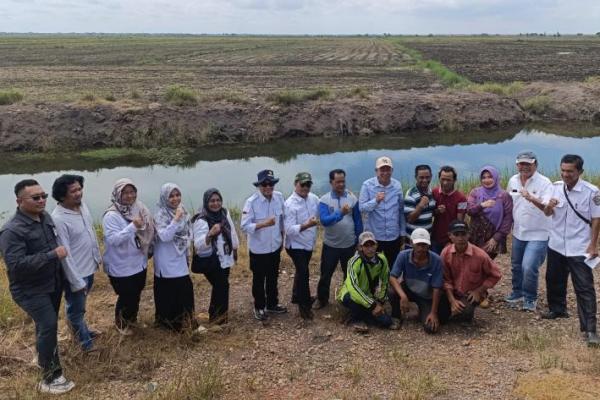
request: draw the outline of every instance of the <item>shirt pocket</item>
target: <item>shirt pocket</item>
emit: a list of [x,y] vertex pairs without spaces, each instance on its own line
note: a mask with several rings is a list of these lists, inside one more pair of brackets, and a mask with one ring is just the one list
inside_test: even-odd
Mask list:
[[33,254],[38,253],[44,251],[50,251],[49,246],[45,239],[45,237],[40,230],[37,230],[26,233],[25,240],[28,254]]

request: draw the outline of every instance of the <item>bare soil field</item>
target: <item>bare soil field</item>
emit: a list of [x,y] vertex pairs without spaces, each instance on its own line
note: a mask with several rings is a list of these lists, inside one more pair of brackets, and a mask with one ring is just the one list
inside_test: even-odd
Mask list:
[[251,97],[281,89],[306,89],[320,87],[345,90],[357,87],[373,90],[425,89],[436,81],[432,75],[410,68],[415,62],[396,49],[393,44],[380,38],[346,37],[164,37],[157,36],[107,37],[78,36],[74,37],[23,37],[19,38],[0,36],[0,88],[14,87],[23,91],[26,98],[48,101],[73,101],[90,92],[100,97],[112,95],[118,98],[128,97],[135,91],[145,100],[154,101],[161,99],[167,86],[177,84],[188,86],[201,94],[213,91],[235,91]]
[[490,82],[509,83],[515,81],[531,82],[536,81],[556,82],[561,81],[581,81],[590,76],[600,75],[600,37],[580,37],[576,36],[560,37],[493,37],[455,37],[411,38],[402,39],[405,45],[421,52],[426,59],[438,60],[450,69],[477,83]]
[[[447,325],[436,335],[426,335],[416,321],[416,309],[399,331],[386,331],[373,328],[368,335],[355,334],[344,322],[344,310],[335,304],[317,312],[313,323],[302,324],[295,309],[262,325],[252,318],[251,274],[247,266],[247,258],[243,252],[231,279],[230,324],[224,329],[212,329],[204,336],[194,338],[187,334],[173,334],[153,327],[153,300],[150,274],[141,302],[140,325],[132,337],[122,337],[113,329],[112,320],[115,296],[104,274],[100,272],[89,300],[88,319],[92,326],[104,332],[98,341],[99,351],[84,355],[71,340],[63,316],[59,322],[61,352],[66,374],[77,382],[77,388],[64,399],[240,399],[433,399],[597,399],[600,395],[600,359],[598,351],[586,348],[579,334],[572,288],[568,289],[571,318],[551,322],[540,319],[538,315],[507,308],[501,299],[510,291],[509,256],[501,256],[499,260],[504,276],[492,293],[491,308],[478,311],[473,325]],[[34,353],[33,325],[14,307],[11,320],[4,319],[0,331],[0,392],[3,399],[41,399],[34,389],[38,374],[31,363]],[[293,278],[293,267],[288,257],[284,255],[279,282],[281,300],[286,303],[290,300]],[[194,276],[197,309],[200,319],[205,320],[210,288],[203,277]],[[311,288],[315,289],[318,277],[319,250],[311,260]],[[7,303],[5,274],[1,273],[0,292]],[[544,290],[541,282],[540,307],[544,307]],[[338,270],[333,287],[338,285],[341,274]],[[539,277],[543,283],[544,267]]]

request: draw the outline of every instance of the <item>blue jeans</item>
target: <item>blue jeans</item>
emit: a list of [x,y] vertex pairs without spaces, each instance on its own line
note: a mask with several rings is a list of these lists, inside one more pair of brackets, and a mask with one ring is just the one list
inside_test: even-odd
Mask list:
[[44,382],[48,383],[63,374],[59,358],[57,338],[58,320],[58,315],[62,292],[62,287],[60,287],[52,293],[34,294],[30,294],[19,292],[12,292],[14,301],[32,318],[35,324],[36,338],[36,348],[38,355],[38,365],[42,369]]
[[538,279],[539,269],[546,257],[548,241],[521,241],[513,236],[512,241],[512,252],[511,256],[512,270],[512,289],[514,294],[518,296],[523,296],[526,301],[534,301],[537,299]]
[[85,312],[87,295],[93,286],[94,276],[93,274],[83,278],[86,283],[86,289],[76,292],[72,292],[70,287],[67,283],[65,286],[65,312],[71,328],[73,332],[76,336],[83,350],[89,350],[93,347],[93,343],[91,335],[84,318]]

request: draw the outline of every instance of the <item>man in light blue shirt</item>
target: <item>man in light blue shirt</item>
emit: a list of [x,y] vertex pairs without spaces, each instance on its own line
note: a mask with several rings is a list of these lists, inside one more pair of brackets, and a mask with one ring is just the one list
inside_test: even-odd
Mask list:
[[85,321],[86,300],[94,281],[94,275],[101,261],[101,257],[92,217],[86,205],[82,201],[84,177],[77,175],[63,175],[55,180],[52,189],[52,196],[58,203],[52,214],[55,224],[59,241],[67,249],[68,255],[62,262],[64,271],[69,284],[65,286],[66,314],[71,329],[84,351],[90,351],[93,347],[93,339],[97,333],[89,329]]
[[324,228],[324,233],[320,269],[321,274],[317,288],[318,300],[315,308],[320,309],[328,305],[331,280],[339,261],[345,278],[348,260],[355,254],[358,237],[363,230],[362,219],[358,205],[358,200],[354,194],[346,189],[346,172],[341,169],[334,169],[329,174],[329,179],[332,190],[320,198],[319,209],[320,221]]
[[392,177],[393,165],[389,157],[384,156],[377,159],[375,172],[376,176],[365,181],[362,185],[359,198],[359,210],[366,215],[365,230],[373,232],[378,243],[379,249],[386,255],[389,265],[393,264],[401,248],[406,231],[406,224],[404,214],[404,201],[401,183]]

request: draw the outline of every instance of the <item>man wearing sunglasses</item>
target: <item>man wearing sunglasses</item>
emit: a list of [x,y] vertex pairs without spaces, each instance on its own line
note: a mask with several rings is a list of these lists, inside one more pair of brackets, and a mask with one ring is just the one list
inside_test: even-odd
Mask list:
[[254,317],[261,322],[268,319],[268,313],[273,314],[287,313],[287,309],[278,303],[278,279],[280,260],[280,255],[283,242],[283,230],[284,200],[283,196],[279,191],[275,191],[274,187],[279,181],[274,175],[273,170],[263,170],[258,173],[258,178],[254,185],[258,190],[246,200],[242,211],[241,224],[241,229],[247,236],[249,252],[250,268],[253,274],[252,289],[254,300]]
[[285,240],[286,251],[292,260],[296,269],[294,280],[292,298],[292,303],[298,304],[300,317],[304,320],[313,320],[313,314],[311,309],[312,303],[309,284],[309,264],[316,241],[319,207],[319,198],[310,192],[312,185],[312,176],[307,172],[301,172],[296,175],[294,183],[295,187],[294,191],[285,202],[285,214],[284,221],[286,235]]
[[8,274],[10,291],[14,300],[33,320],[36,326],[36,336],[37,362],[42,371],[43,380],[38,384],[38,390],[45,393],[59,394],[69,392],[75,385],[63,376],[59,356],[57,338],[58,315],[63,287],[63,279],[61,262],[67,255],[66,248],[58,245],[55,226],[50,216],[45,210],[47,195],[37,181],[30,179],[17,182],[14,190],[18,207],[16,213],[0,230],[0,251],[4,258]]

